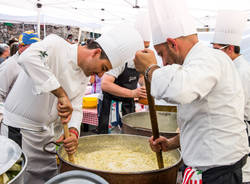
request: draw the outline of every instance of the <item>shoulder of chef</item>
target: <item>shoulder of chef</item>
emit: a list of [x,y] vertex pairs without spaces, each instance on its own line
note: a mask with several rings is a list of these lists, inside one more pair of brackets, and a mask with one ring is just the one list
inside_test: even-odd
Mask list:
[[[184,67],[187,65],[192,64],[199,63],[203,65],[208,65],[215,64],[216,61],[217,65],[219,61],[219,63],[230,62],[231,60],[227,55],[219,50],[211,48],[200,42],[198,42],[198,43],[194,45],[188,53],[184,61],[183,66]],[[209,62],[203,62],[206,61],[209,60]]]

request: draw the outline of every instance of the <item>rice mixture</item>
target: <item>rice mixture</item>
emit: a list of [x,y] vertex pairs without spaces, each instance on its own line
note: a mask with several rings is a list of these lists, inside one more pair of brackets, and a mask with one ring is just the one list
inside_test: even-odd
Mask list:
[[[102,149],[87,153],[77,153],[75,156],[75,164],[85,167],[98,170],[110,171],[117,172],[134,172],[154,170],[158,169],[156,155],[154,152],[146,153],[140,151],[139,147],[132,150],[125,147],[120,146],[116,146],[111,148],[102,148]],[[168,167],[178,161],[170,156],[163,156],[164,162],[164,167]]]

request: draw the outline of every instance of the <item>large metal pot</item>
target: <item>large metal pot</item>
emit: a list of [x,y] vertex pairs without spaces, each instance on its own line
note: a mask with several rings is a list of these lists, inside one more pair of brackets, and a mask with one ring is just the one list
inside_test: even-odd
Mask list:
[[[121,118],[123,125],[122,129],[123,133],[128,134],[138,135],[147,136],[152,136],[152,132],[149,112],[137,112],[135,113],[131,113],[126,115]],[[170,138],[176,136],[178,133],[176,131],[178,127],[176,113],[174,112],[157,112],[158,125],[159,129],[160,135]]]
[[14,178],[7,184],[24,184],[24,175],[27,165],[28,160],[26,155],[23,151],[21,158],[22,157],[23,160],[21,166],[22,164],[22,169],[15,178]]
[[[10,139],[4,136],[0,136],[1,157],[0,166],[0,175],[2,175],[10,170],[11,167],[18,161],[18,164],[21,165],[21,169],[18,173],[13,179],[8,182],[8,184],[23,184],[24,182],[24,174],[27,166],[27,162],[28,162],[26,154],[23,152],[21,148],[17,143]],[[21,161],[19,161],[20,157],[21,159]],[[3,178],[0,179],[1,181]],[[3,181],[0,182],[1,184]]]
[[[100,170],[91,169],[86,167],[73,164],[64,159],[67,157],[66,153],[62,145],[60,147],[56,154],[57,154],[60,160],[60,167],[59,165],[60,172],[63,172],[71,170],[83,170],[91,172],[96,174],[102,177],[110,183],[113,184],[129,184],[133,183],[144,184],[161,184],[165,183],[170,184],[176,184],[177,174],[181,161],[181,156],[179,151],[175,150],[168,152],[163,153],[163,157],[170,156],[174,157],[178,161],[171,166],[166,168],[149,171],[139,172],[111,172]],[[79,138],[79,143],[78,150],[75,156],[79,153],[84,151],[88,152],[101,149],[108,146],[111,150],[113,146],[118,145],[122,145],[128,148],[132,149],[139,145],[142,146],[145,152],[151,152],[148,141],[147,137],[131,135],[121,134],[113,134],[109,135],[101,135],[87,136]],[[46,152],[46,147],[49,143],[43,148]]]
[[44,184],[108,184],[108,182],[104,180],[104,179],[97,175],[86,171],[74,170],[72,171],[68,171],[61,174],[57,175],[49,180]]

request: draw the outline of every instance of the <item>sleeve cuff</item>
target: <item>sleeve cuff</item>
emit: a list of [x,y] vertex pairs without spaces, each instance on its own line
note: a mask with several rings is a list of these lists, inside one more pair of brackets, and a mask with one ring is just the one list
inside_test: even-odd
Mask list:
[[43,85],[39,86],[35,86],[33,89],[33,93],[36,95],[42,94],[43,93],[47,93],[59,88],[60,87],[60,83],[58,81],[55,76],[51,76]]

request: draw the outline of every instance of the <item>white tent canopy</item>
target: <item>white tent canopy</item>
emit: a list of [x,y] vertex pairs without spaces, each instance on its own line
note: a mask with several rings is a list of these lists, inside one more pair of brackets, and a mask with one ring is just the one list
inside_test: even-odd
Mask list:
[[[99,29],[100,27],[100,25],[99,24],[91,23],[85,23],[73,20],[58,18],[47,16],[41,15],[40,18],[40,22],[41,24],[58,25],[65,25],[77,27],[89,27],[95,29]],[[0,22],[6,22],[6,21],[14,23],[19,23],[32,24],[36,24],[37,22],[37,16],[15,16],[3,14],[0,13]]]
[[[2,15],[9,16],[24,16],[37,16],[38,12],[37,3],[41,4],[40,14],[48,20],[54,20],[55,22],[48,21],[51,24],[62,24],[64,23],[68,25],[71,20],[75,26],[77,22],[78,27],[87,24],[92,28],[100,27],[104,27],[116,24],[125,21],[130,22],[133,24],[139,9],[147,9],[147,0],[69,0],[5,0],[0,0],[0,4],[1,20],[3,20]],[[227,1],[229,0],[211,0],[207,1],[195,0],[186,0],[192,14],[196,19],[198,27],[203,27],[207,24],[210,28],[214,26],[217,10],[222,9],[235,9],[244,10],[250,13],[249,0]],[[40,22],[44,21],[41,17]],[[141,8],[134,8],[139,7]]]

